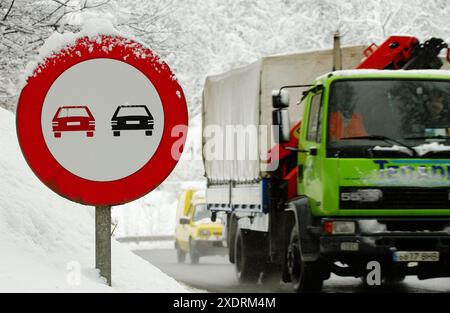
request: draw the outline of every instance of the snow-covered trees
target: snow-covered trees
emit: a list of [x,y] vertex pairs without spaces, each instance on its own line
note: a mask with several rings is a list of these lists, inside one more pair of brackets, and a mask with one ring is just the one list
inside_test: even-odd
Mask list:
[[28,0],[0,0],[0,106],[11,110],[15,109],[18,93],[19,76],[25,65],[32,54],[36,53],[37,49],[41,46],[46,38],[54,31],[58,31],[63,32],[68,20],[74,15],[91,10],[99,10],[108,4],[110,0],[92,0],[88,1],[74,0],[42,0],[38,1]]
[[176,73],[188,97],[191,118],[198,115],[201,96],[201,89],[205,75],[224,71],[250,62],[262,55],[326,47],[330,46],[333,33],[340,29],[344,44],[368,44],[374,41],[379,42],[389,35],[395,33],[415,35],[423,39],[434,36],[450,39],[448,19],[450,8],[447,0],[432,0],[424,2],[419,0],[352,0],[348,1],[336,0],[157,0],[150,1],[122,0],[0,0],[0,105],[13,110],[16,102],[18,75],[29,57],[35,52],[49,34],[54,31],[64,32],[67,28],[74,29],[87,15],[109,17],[119,30],[132,34],[148,44],[169,63]]

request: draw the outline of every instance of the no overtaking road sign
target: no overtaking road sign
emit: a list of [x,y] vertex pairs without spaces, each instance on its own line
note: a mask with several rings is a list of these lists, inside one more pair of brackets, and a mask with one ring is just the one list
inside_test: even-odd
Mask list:
[[150,49],[135,41],[116,35],[99,35],[92,37],[81,37],[71,44],[47,57],[36,67],[21,93],[17,110],[17,134],[22,151],[29,165],[40,180],[51,189],[60,195],[78,203],[96,206],[96,266],[111,286],[111,206],[125,203],[143,196],[159,185],[171,172],[179,159],[186,139],[188,118],[186,102],[182,90],[168,66],[157,57]]
[[188,118],[185,98],[182,90],[168,66],[157,57],[150,49],[135,41],[117,36],[100,35],[96,38],[85,37],[46,58],[35,70],[22,91],[17,110],[17,132],[21,148],[29,165],[44,184],[62,196],[79,203],[98,206],[117,205],[137,199],[158,186],[170,173],[176,164],[185,139]]

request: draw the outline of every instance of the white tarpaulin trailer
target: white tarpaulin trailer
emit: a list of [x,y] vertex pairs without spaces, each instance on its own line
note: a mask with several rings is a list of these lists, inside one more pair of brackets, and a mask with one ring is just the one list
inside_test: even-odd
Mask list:
[[[288,85],[310,84],[319,76],[331,71],[333,66],[333,49],[265,57],[247,66],[218,75],[207,77],[203,94],[202,116],[203,126],[203,158],[208,185],[225,185],[231,182],[241,184],[255,184],[264,176],[265,166],[264,159],[268,151],[273,145],[271,133],[272,105],[272,91]],[[363,58],[363,46],[342,48],[343,69],[355,68]],[[302,118],[303,107],[295,104],[300,100],[303,89],[290,89],[290,117],[292,126]],[[246,140],[245,149],[236,137],[243,137],[242,133],[238,132],[234,135],[227,134],[226,127],[234,130],[245,127]],[[249,152],[244,156],[238,154],[245,150]]]

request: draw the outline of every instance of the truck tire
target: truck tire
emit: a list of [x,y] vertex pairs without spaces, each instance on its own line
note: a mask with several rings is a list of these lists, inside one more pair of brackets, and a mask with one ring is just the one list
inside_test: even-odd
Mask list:
[[294,226],[292,230],[286,254],[286,261],[291,283],[295,292],[302,293],[312,293],[321,292],[323,285],[323,280],[316,262],[305,262],[303,259],[301,250],[300,239],[297,227]]
[[401,272],[397,270],[396,272],[395,270],[385,274],[385,275],[383,278],[383,284],[387,285],[396,284],[400,283],[404,281],[406,277],[406,274]]
[[191,239],[189,242],[189,252],[191,264],[198,264],[199,262],[200,256],[198,252],[196,246],[195,248],[195,243],[194,245]]
[[265,285],[270,285],[279,284],[281,281],[281,272],[279,268],[278,268],[276,264],[272,264],[268,263],[264,267],[261,278],[261,283]]
[[257,283],[262,269],[261,259],[255,250],[256,244],[253,239],[250,232],[243,231],[238,228],[236,234],[235,246],[234,253],[234,261],[236,272],[236,276],[239,283],[252,284]]

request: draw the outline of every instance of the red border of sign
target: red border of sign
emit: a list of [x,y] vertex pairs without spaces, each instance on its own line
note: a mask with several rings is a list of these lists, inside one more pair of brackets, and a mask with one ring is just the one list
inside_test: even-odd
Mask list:
[[[151,191],[167,178],[177,163],[177,158],[172,157],[172,147],[179,148],[180,156],[184,145],[187,133],[188,115],[186,102],[183,91],[177,82],[169,67],[156,56],[151,50],[139,43],[123,37],[102,35],[94,38],[83,37],[78,39],[75,43],[48,57],[36,67],[33,75],[28,78],[27,83],[23,89],[20,96],[16,114],[16,124],[19,143],[26,160],[38,178],[46,185],[61,196],[82,204],[100,206],[118,205],[138,199]],[[108,182],[100,182],[88,180],[77,176],[62,167],[52,155],[45,142],[41,127],[41,117],[42,107],[47,93],[53,83],[64,71],[81,62],[97,58],[106,58],[118,60],[131,65],[142,72],[154,85],[161,99],[164,113],[164,128],[160,144],[157,150],[150,160],[139,170],[135,173],[122,179]],[[176,132],[172,135],[173,128],[179,125],[183,126],[184,134]]]

